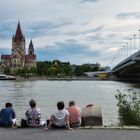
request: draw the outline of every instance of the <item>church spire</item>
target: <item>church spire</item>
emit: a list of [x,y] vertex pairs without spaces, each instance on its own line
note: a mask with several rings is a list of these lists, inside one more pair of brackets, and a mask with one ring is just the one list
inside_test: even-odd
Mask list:
[[28,50],[28,54],[34,54],[34,48],[32,40],[30,40],[30,42]]
[[18,23],[15,36],[15,41],[20,41],[24,40],[24,37],[21,30],[20,22],[18,22]]

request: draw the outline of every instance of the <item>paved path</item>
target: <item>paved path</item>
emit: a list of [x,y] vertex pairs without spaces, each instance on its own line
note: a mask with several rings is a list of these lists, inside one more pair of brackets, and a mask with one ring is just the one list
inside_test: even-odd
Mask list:
[[0,128],[0,140],[140,140],[140,130],[113,130],[95,129],[76,129],[71,131],[67,130],[48,130],[46,131],[40,128],[35,129],[29,128],[30,129],[25,129],[17,128],[19,129],[7,128]]

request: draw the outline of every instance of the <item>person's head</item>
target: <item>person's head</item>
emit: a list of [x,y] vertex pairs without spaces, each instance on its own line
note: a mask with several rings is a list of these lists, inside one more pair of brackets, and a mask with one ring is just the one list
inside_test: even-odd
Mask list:
[[9,102],[8,101],[5,105],[6,108],[12,108],[13,104]]
[[64,108],[64,102],[63,101],[59,101],[57,104],[58,111],[59,110],[63,110]]
[[36,107],[36,103],[35,100],[30,100],[29,104],[31,108],[32,108]]
[[71,106],[75,105],[75,102],[74,101],[70,101],[69,104],[69,106]]

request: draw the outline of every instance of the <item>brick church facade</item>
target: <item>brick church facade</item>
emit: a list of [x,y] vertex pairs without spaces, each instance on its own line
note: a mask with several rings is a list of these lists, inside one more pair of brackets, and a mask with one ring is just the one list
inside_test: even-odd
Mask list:
[[12,71],[26,67],[29,69],[33,67],[36,67],[36,55],[34,51],[34,46],[32,40],[30,42],[28,47],[28,51],[26,55],[26,42],[25,37],[24,37],[21,29],[20,22],[18,22],[18,23],[15,35],[13,35],[12,40],[12,45],[11,54],[2,54],[1,57],[1,64],[0,68],[2,69],[6,68],[10,68],[11,72]]

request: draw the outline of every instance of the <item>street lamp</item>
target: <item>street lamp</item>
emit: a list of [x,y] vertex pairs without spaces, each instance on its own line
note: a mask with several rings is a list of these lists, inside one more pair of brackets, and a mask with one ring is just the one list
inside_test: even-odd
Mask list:
[[125,45],[123,46],[124,50],[124,60],[125,58]]
[[136,47],[135,49],[136,45],[136,41],[135,43],[136,35],[134,33],[134,53],[135,51]]
[[126,42],[126,57],[128,57],[128,42]]
[[130,42],[130,46],[129,44],[130,48],[130,56],[131,54],[131,39],[132,41],[131,37],[129,40]]
[[140,29],[138,30],[139,32],[139,50],[140,48]]

